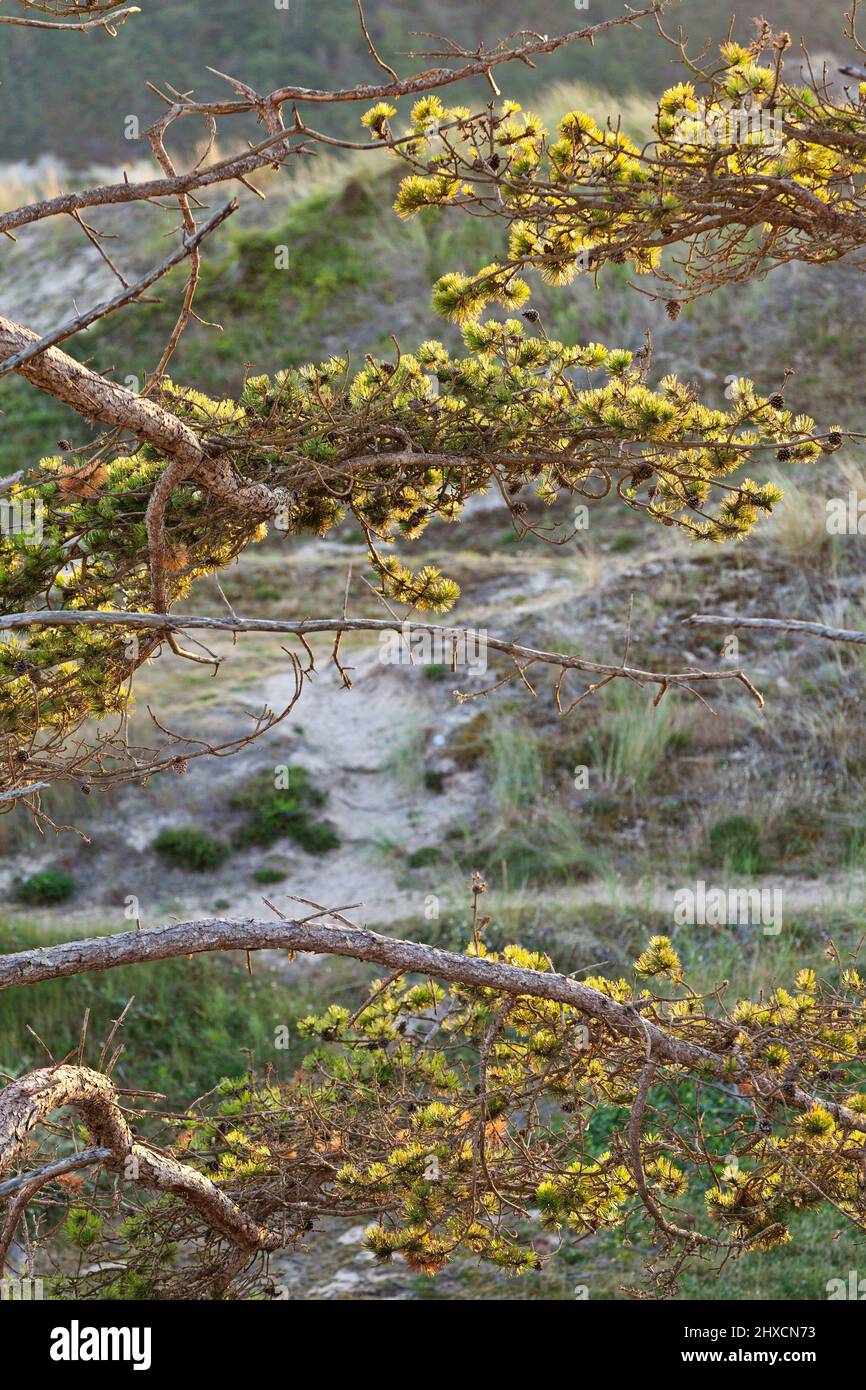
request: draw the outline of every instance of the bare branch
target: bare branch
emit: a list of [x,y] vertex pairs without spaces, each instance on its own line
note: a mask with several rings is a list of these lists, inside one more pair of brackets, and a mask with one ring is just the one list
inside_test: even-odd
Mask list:
[[[157,404],[95,373],[58,348],[51,346],[26,362],[17,370],[34,386],[70,406],[85,418],[127,430],[159,451],[196,466],[204,462],[204,451],[196,434],[174,415]],[[0,351],[5,359],[25,353],[41,341],[34,331],[0,316]]]
[[121,9],[109,8],[95,17],[85,20],[52,21],[32,19],[18,16],[0,16],[0,24],[4,24],[43,30],[85,32],[101,27],[113,37],[116,32],[115,26],[121,26],[130,16],[141,13],[140,6],[128,6]]
[[[424,944],[383,936],[331,913],[330,922],[206,919],[80,940],[0,956],[0,990],[133,964],[221,950],[277,950],[342,956],[387,966],[391,970],[428,976],[512,995],[546,999],[572,1006],[620,1035],[640,1039],[649,1059],[723,1076],[730,1081],[735,1054],[714,1051],[675,1035],[676,1020],[668,1020],[669,1033],[633,1005],[622,1004],[598,990],[557,972],[526,969],[487,957],[463,955]],[[866,1135],[866,1117],[824,1098],[819,1103],[846,1126]],[[781,1095],[779,1079],[750,1071],[747,1078],[756,1092],[766,1098]],[[784,1088],[784,1101],[803,1112],[816,1105],[816,1097],[793,1084]],[[3,1161],[4,1099],[11,1087],[0,1093],[0,1165]],[[737,1035],[731,1030],[732,1046]]]
[[[137,612],[117,612],[98,610],[35,610],[14,614],[0,615],[0,630],[26,628],[32,626],[120,626],[171,631],[194,630],[279,633],[302,637],[319,633],[367,631],[394,632],[396,622],[379,619],[342,617],[294,621]],[[484,640],[488,648],[511,657],[525,666],[537,663],[556,667],[562,671],[576,670],[611,679],[624,678],[639,684],[656,684],[663,692],[672,687],[690,688],[694,684],[734,681],[743,685],[759,707],[763,709],[764,699],[743,671],[706,671],[696,668],[680,672],[654,672],[631,666],[595,662],[579,657],[532,648],[484,634]],[[470,630],[412,620],[409,624],[413,630],[447,638],[478,636]]]
[[[10,1163],[31,1131],[55,1111],[70,1106],[78,1111],[97,1147],[110,1151],[105,1166],[152,1189],[179,1196],[200,1212],[209,1225],[244,1250],[271,1248],[282,1241],[247,1217],[226,1194],[196,1170],[137,1142],[119,1105],[116,1088],[106,1075],[81,1066],[58,1065],[29,1073],[0,1091],[0,1171]],[[32,1185],[41,1185],[42,1173],[32,1176],[14,1199],[12,1217],[16,1223]],[[7,1247],[12,1235],[7,1221],[2,1242]],[[6,1252],[0,1248],[0,1260]]]
[[40,1187],[57,1178],[104,1161],[112,1156],[112,1151],[107,1148],[90,1148],[49,1164],[39,1170],[19,1175],[0,1184],[0,1198],[5,1198],[38,1180]]
[[[646,8],[553,38],[535,38],[532,42],[510,49],[503,47],[469,56],[469,61],[460,68],[439,68],[405,79],[378,85],[360,84],[351,88],[332,91],[292,86],[284,86],[262,96],[233,81],[234,90],[243,89],[244,94],[234,99],[212,102],[197,102],[187,97],[163,97],[169,107],[158,124],[161,131],[177,118],[189,116],[202,118],[211,124],[216,117],[254,113],[259,116],[275,116],[286,103],[332,104],[416,95],[489,73],[497,65],[551,52],[576,41],[593,42],[596,35],[614,27],[633,24],[663,8],[657,0]],[[0,233],[61,213],[70,213],[86,207],[151,200],[244,177],[255,170],[280,163],[291,153],[304,153],[304,144],[290,148],[291,132],[274,128],[267,139],[241,155],[233,155],[209,167],[196,167],[180,175],[133,184],[127,181],[62,195],[0,214]]]
[[838,628],[814,622],[782,618],[752,618],[735,615],[730,616],[694,614],[683,620],[683,626],[716,628],[728,631],[735,629],[749,629],[763,631],[788,631],[811,636],[817,636],[833,641],[860,644],[866,644],[866,632]]
[[65,340],[137,298],[178,264],[194,252],[205,238],[231,216],[239,206],[237,200],[232,200],[191,236],[184,237],[179,247],[157,266],[109,300],[102,301],[90,309],[67,320],[42,338],[0,363],[0,378],[20,368],[39,353]]
[[49,784],[44,782],[37,782],[25,787],[20,787],[0,793],[0,801],[10,801],[27,797],[40,791],[48,789]]

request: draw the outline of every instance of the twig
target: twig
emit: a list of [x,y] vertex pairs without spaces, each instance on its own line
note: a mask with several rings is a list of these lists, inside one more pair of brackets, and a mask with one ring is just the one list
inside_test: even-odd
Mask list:
[[0,363],[0,378],[18,369],[32,358],[63,341],[136,298],[179,263],[194,252],[202,240],[234,213],[239,206],[237,200],[233,200],[217,213],[192,236],[184,239],[179,247],[168,257],[145,275],[110,299],[100,302],[88,311],[70,318],[46,335],[11,357]]
[[30,1184],[36,1179],[40,1180],[40,1186],[63,1175],[105,1160],[111,1157],[111,1150],[107,1148],[90,1148],[45,1166],[42,1169],[22,1174],[0,1183],[0,1198],[4,1198],[16,1192],[21,1188]]
[[[119,626],[180,631],[187,629],[220,630],[231,632],[269,632],[302,636],[309,634],[362,631],[394,631],[393,624],[381,619],[355,618],[335,618],[295,621],[207,617],[198,615],[92,610],[35,610],[0,616],[0,630],[42,626]],[[656,684],[663,690],[677,686],[689,691],[694,683],[734,681],[743,685],[761,709],[764,699],[743,671],[707,671],[696,669],[679,672],[660,673],[623,665],[594,662],[580,657],[531,648],[487,635],[485,639],[488,648],[529,664],[539,663],[553,666],[563,671],[572,669],[603,676],[606,681],[622,677],[638,684]],[[412,621],[411,628],[448,639],[454,636],[467,638],[468,630]]]
[[37,20],[14,16],[0,16],[0,24],[6,24],[45,30],[76,31],[82,32],[102,27],[112,35],[113,25],[122,25],[129,16],[142,12],[139,6],[130,6],[121,10],[103,14],[89,20],[61,22]]
[[694,614],[683,620],[683,626],[700,627],[713,627],[727,630],[734,629],[751,629],[765,631],[789,631],[811,636],[817,636],[833,641],[861,644],[866,644],[866,632],[838,628],[814,622],[781,618],[751,618],[734,615],[729,616]]

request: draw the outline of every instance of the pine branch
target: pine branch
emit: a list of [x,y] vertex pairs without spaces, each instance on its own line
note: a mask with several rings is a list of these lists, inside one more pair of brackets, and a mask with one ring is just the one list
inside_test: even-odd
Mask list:
[[753,618],[736,615],[716,615],[694,614],[683,620],[683,626],[716,628],[728,631],[735,629],[748,629],[762,631],[787,631],[810,636],[816,636],[833,641],[866,645],[866,633],[856,630],[844,629],[809,621],[783,618]]

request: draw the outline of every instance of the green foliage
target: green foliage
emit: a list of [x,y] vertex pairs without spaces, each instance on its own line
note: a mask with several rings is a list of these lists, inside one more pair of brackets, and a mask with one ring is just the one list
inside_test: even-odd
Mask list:
[[153,841],[152,848],[175,867],[198,873],[217,868],[224,862],[230,852],[229,847],[224,841],[217,839],[194,827],[172,827],[161,830]]
[[[585,1037],[587,1012],[557,1002],[403,978],[375,983],[362,1010],[333,1004],[297,1025],[318,1046],[290,1082],[232,1075],[189,1114],[186,1143],[205,1172],[260,1211],[268,1180],[285,1196],[285,1161],[311,1185],[307,1208],[380,1212],[366,1239],[378,1259],[400,1254],[412,1269],[434,1274],[462,1250],[515,1274],[537,1269],[540,1258],[512,1214],[534,1207],[556,1235],[628,1229],[642,1211],[705,1192],[704,1241],[716,1251],[770,1249],[790,1239],[789,1218],[825,1199],[840,1213],[862,1218],[862,1135],[838,1110],[838,1095],[863,1114],[864,982],[852,965],[832,984],[801,970],[793,992],[780,987],[723,1013],[690,986],[671,939],[660,935],[638,957],[631,980],[598,978],[588,983],[679,1043],[705,1045],[699,1065],[662,1078],[684,1097],[673,1119],[656,1102],[652,1125],[631,1136],[653,1040],[635,1025]],[[529,265],[553,287],[612,257],[642,274],[661,269],[659,242],[685,213],[693,164],[681,154],[677,113],[694,105],[694,88],[684,83],[663,96],[654,133],[670,170],[654,183],[644,150],[577,110],[564,117],[551,140],[538,117],[509,102],[488,110],[483,143],[468,111],[424,97],[412,109],[407,160],[431,163],[403,180],[395,207],[402,218],[467,202],[474,188],[434,150],[431,127],[448,118],[469,146],[467,167],[489,183],[493,150],[510,227],[509,259],[441,276],[433,294],[437,312],[463,329],[462,356],[434,340],[352,370],[348,356],[247,379],[237,399],[220,399],[165,382],[162,402],[202,438],[217,435],[231,474],[284,506],[226,507],[196,477],[173,489],[167,520],[170,602],[264,535],[266,521],[291,534],[326,534],[352,513],[385,597],[438,613],[451,608],[460,589],[433,564],[412,571],[388,546],[420,537],[432,520],[455,521],[468,500],[496,484],[512,497],[531,485],[542,502],[593,494],[600,476],[623,505],[702,540],[742,539],[782,495],[776,484],[735,478],[744,463],[770,449],[780,462],[808,462],[841,446],[839,430],[817,441],[813,421],[740,379],[726,409],[713,409],[674,374],[649,387],[649,359],[595,343],[575,347],[525,328],[539,317],[482,319],[489,304],[514,314],[531,293],[516,271]],[[112,459],[52,458],[12,496],[47,506],[46,542],[36,551],[13,535],[0,541],[0,606],[7,611],[47,600],[68,607],[147,606],[151,601],[146,506],[167,461],[145,448]],[[55,628],[0,644],[0,730],[14,746],[35,722],[63,736],[87,718],[125,713],[129,678],[161,640],[157,636],[131,655],[117,633]],[[541,801],[547,769],[538,739],[521,746],[510,727],[485,733],[497,834],[485,847],[523,883],[571,876],[593,862],[570,822],[547,807],[528,820],[524,805]],[[288,836],[312,853],[337,847],[337,832],[312,814],[326,799],[301,768],[283,792],[264,771],[231,800],[244,819],[234,843],[267,845]],[[798,1099],[790,1078],[844,1085],[797,1117],[768,1105],[758,1140],[740,1144],[745,1163],[717,1173],[722,1144],[742,1141],[739,1115],[711,1137],[686,1132],[705,1078],[753,1082],[760,1096]],[[714,96],[777,103],[789,124],[810,121],[810,99],[758,65],[755,50],[729,48]],[[848,214],[847,163],[804,138],[795,140],[773,175],[814,203],[832,183],[838,209]],[[671,745],[661,722],[642,740],[626,713],[605,748],[613,780],[645,785]],[[175,1247],[153,1235],[170,1202],[124,1224],[133,1264],[110,1287],[151,1291]],[[742,815],[713,825],[707,841],[717,860],[747,873],[760,867],[761,827]],[[191,828],[161,833],[153,847],[174,862],[201,872],[223,861],[229,847]],[[484,918],[467,950],[541,974],[551,969],[547,953],[510,945],[498,956],[483,943]],[[98,1242],[102,1221],[77,1205],[66,1218],[66,1236],[82,1251]],[[388,138],[397,109],[382,102],[363,118],[373,140]],[[722,155],[718,168],[727,178],[754,175],[753,151]],[[247,239],[249,284],[259,278],[268,241]],[[315,290],[328,297],[341,280],[329,265],[316,275]],[[609,186],[606,201],[571,197],[595,180]],[[409,855],[410,868],[438,861],[438,849]],[[363,259],[348,249],[346,274],[363,276]]]
[[252,874],[252,878],[254,882],[264,885],[273,884],[284,881],[287,875],[287,869],[275,866],[263,865],[254,870]]
[[90,1209],[82,1207],[72,1207],[68,1213],[65,1223],[65,1233],[70,1242],[83,1252],[93,1245],[99,1238],[102,1232],[102,1221],[98,1213]]
[[16,895],[21,901],[36,905],[45,905],[65,901],[74,894],[76,887],[74,878],[63,871],[49,869],[36,872],[19,883],[16,890]]
[[[469,497],[488,490],[495,476],[513,492],[529,484],[544,503],[584,492],[599,466],[622,470],[623,445],[633,451],[618,493],[623,503],[696,538],[741,539],[781,496],[774,484],[723,483],[760,447],[785,445],[793,459],[813,457],[812,422],[759,395],[746,379],[725,411],[702,405],[691,388],[669,373],[654,391],[645,384],[646,364],[595,343],[579,347],[527,333],[524,322],[513,320],[467,324],[464,335],[470,354],[456,357],[435,340],[391,360],[371,358],[352,376],[348,358],[248,378],[239,401],[212,399],[195,390],[164,383],[164,403],[197,434],[219,434],[243,482],[261,485],[266,497],[291,484],[291,495],[274,520],[281,531],[326,535],[350,510],[367,541],[383,594],[421,610],[446,611],[458,597],[458,585],[431,564],[413,572],[387,547],[419,537],[434,518],[455,522]],[[151,601],[145,509],[164,462],[146,445],[133,454],[97,462],[66,455],[44,459],[37,479],[14,487],[10,500],[44,508],[44,536],[38,547],[14,532],[0,537],[0,610],[7,612],[39,607],[48,593],[59,607],[146,609]],[[71,730],[87,717],[104,717],[127,708],[130,678],[159,645],[159,635],[142,635],[132,647],[122,628],[40,627],[0,642],[0,731],[21,739],[37,715],[43,729]],[[264,537],[270,507],[230,506],[190,483],[171,493],[167,514],[166,594],[171,604],[186,595],[195,579],[225,567],[245,546]],[[578,386],[575,370],[604,374],[598,386]],[[639,499],[640,484],[653,479],[650,500]],[[716,488],[723,488],[717,511],[708,511]],[[394,438],[413,442],[392,452]]]
[[676,983],[683,979],[683,971],[679,958],[669,938],[665,936],[660,935],[651,938],[647,950],[643,952],[635,963],[636,974],[649,979],[658,978],[666,978]]
[[264,769],[252,778],[246,786],[233,794],[229,803],[232,809],[245,812],[245,819],[233,838],[237,846],[259,845],[268,847],[284,837],[291,838],[309,853],[322,854],[338,847],[340,842],[338,834],[332,826],[315,818],[313,811],[325,803],[327,795],[312,784],[305,768],[298,766],[288,768],[288,787],[282,788],[274,786],[274,773]]
[[441,850],[435,846],[424,846],[410,853],[407,857],[407,866],[413,869],[427,867],[439,862],[441,858]]
[[763,842],[763,827],[751,816],[739,814],[718,821],[710,827],[707,838],[707,845],[713,862],[737,873],[754,874],[761,872],[766,866],[766,861]]
[[[387,127],[405,138],[394,152],[408,167],[394,206],[401,217],[412,217],[424,208],[459,206],[501,218],[509,230],[507,255],[470,274],[447,272],[434,288],[434,306],[442,316],[460,324],[475,321],[489,304],[524,304],[529,291],[521,275],[531,267],[546,285],[567,285],[579,274],[595,273],[608,262],[627,265],[640,276],[654,273],[690,298],[728,282],[741,283],[770,264],[794,258],[824,265],[862,244],[858,190],[848,176],[857,166],[864,139],[864,100],[838,100],[813,79],[805,86],[801,68],[793,84],[785,75],[783,56],[791,37],[778,38],[767,24],[748,48],[729,42],[721,46],[721,63],[689,69],[705,83],[679,82],[661,95],[652,132],[634,142],[614,115],[599,122],[582,109],[565,113],[550,132],[540,118],[510,99],[471,117],[465,108],[448,108],[433,124]],[[814,217],[791,219],[787,197],[774,204],[766,199],[767,179],[784,179],[801,209],[808,206]],[[772,238],[772,258],[748,239],[755,226],[754,206],[764,190],[760,213]],[[665,246],[685,241],[690,250],[673,272],[662,264]],[[671,318],[678,318],[683,303],[679,297],[669,303]],[[784,457],[810,456],[784,446]],[[833,236],[827,237],[828,215],[835,216]]]
[[[575,1004],[411,977],[372,981],[360,1007],[332,1004],[298,1020],[298,1035],[315,1043],[300,1072],[284,1082],[231,1073],[184,1117],[187,1153],[240,1201],[260,1202],[265,1191],[285,1192],[286,1173],[307,1174],[304,1201],[338,1214],[378,1213],[365,1235],[368,1248],[385,1262],[399,1254],[416,1272],[435,1275],[460,1253],[517,1275],[539,1268],[542,1259],[532,1238],[533,1213],[567,1250],[590,1233],[616,1232],[645,1248],[657,1292],[671,1294],[692,1256],[719,1265],[787,1244],[801,1227],[800,1215],[823,1208],[829,1218],[862,1213],[862,1136],[851,1119],[866,1112],[862,1058],[866,1051],[865,982],[855,969],[799,970],[792,986],[725,1003],[695,990],[669,937],[658,935],[634,963],[634,978],[593,976],[581,982],[643,1019],[647,1029],[612,1029]],[[167,1213],[160,1202],[135,1219],[128,1266],[142,1277],[152,1277]],[[493,952],[482,939],[490,919],[483,919],[465,953],[543,974],[551,968],[547,953],[513,945]],[[786,1084],[792,1068],[814,1100],[762,1108],[760,1128],[737,1087],[764,1095]],[[700,1062],[686,1065],[646,1059],[651,1027],[679,1045],[703,1048]],[[832,1057],[833,1100],[821,1097]],[[648,1217],[654,1240],[651,1249],[640,1232]],[[537,1120],[526,1124],[527,1106],[535,1107]],[[661,1207],[667,1227],[653,1216]]]
[[[134,1003],[124,1022],[125,1055],[134,1059],[134,1084],[185,1101],[211,1088],[215,1076],[236,1071],[243,1062],[242,1050],[254,1040],[262,1058],[293,1067],[303,1054],[295,1044],[275,1055],[271,1045],[276,1026],[291,1023],[310,1007],[302,982],[288,989],[270,972],[257,970],[252,977],[230,956],[200,955],[188,960],[159,962],[41,983],[24,990],[0,991],[0,1069],[15,1075],[44,1064],[45,1051],[28,1030],[30,1026],[60,1058],[78,1047],[84,1013],[90,1011],[89,1037],[96,1045],[90,1061],[95,1061],[103,1038],[134,995]],[[24,926],[0,924],[0,951],[22,951],[67,938],[68,930],[55,927],[50,934]]]

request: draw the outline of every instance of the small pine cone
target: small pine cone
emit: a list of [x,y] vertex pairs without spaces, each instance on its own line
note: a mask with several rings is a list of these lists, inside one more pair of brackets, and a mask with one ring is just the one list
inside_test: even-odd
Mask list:
[[67,439],[61,439],[57,441],[57,446],[61,451],[66,452],[70,451],[72,448],[72,444]]
[[515,501],[512,505],[512,511],[515,515],[520,516],[524,515],[528,509],[526,502]]
[[538,322],[540,317],[539,312],[534,309],[529,309],[523,312],[522,317],[529,323],[534,324]]
[[674,300],[669,300],[666,304],[666,312],[669,319],[675,321],[679,318],[682,310],[682,305],[680,301]]
[[790,448],[784,446],[778,450],[776,456],[778,461],[782,462],[786,462],[790,460],[792,456],[792,452]]
[[654,470],[652,466],[648,465],[641,465],[633,470],[631,477],[631,485],[637,486],[654,475]]
[[834,449],[838,449],[843,444],[843,437],[841,432],[833,430],[827,435],[827,444]]
[[783,395],[780,393],[775,393],[769,397],[769,403],[774,409],[779,410],[783,409],[785,404]]

